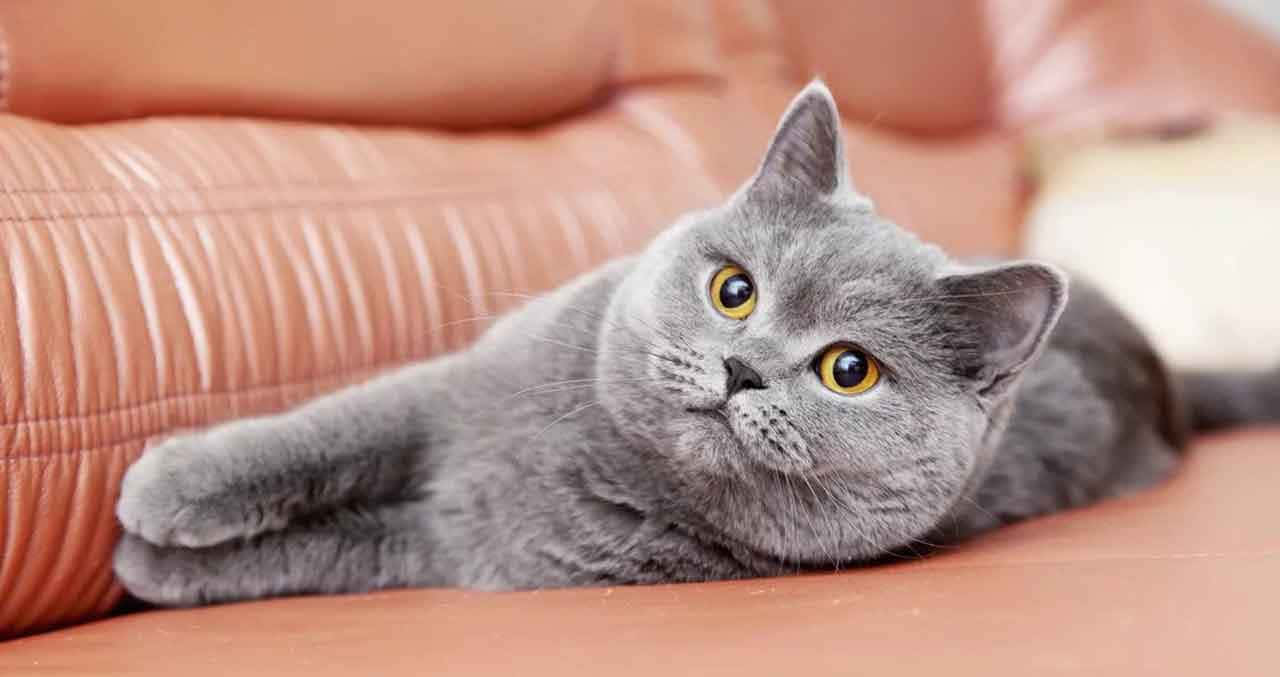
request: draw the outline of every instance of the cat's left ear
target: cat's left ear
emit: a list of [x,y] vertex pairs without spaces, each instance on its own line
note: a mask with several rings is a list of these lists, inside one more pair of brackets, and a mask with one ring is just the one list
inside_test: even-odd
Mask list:
[[783,116],[757,173],[747,184],[745,191],[748,196],[782,196],[819,197],[831,195],[851,187],[847,171],[838,110],[831,93],[821,81],[815,80],[795,97]]
[[971,380],[980,397],[995,398],[1005,395],[1026,367],[1039,353],[1066,305],[1068,281],[1062,273],[1053,267],[1037,263],[1024,262],[1008,264],[977,272],[949,275],[938,280],[939,295],[936,299],[938,310],[948,327],[955,350],[955,362],[960,374]]

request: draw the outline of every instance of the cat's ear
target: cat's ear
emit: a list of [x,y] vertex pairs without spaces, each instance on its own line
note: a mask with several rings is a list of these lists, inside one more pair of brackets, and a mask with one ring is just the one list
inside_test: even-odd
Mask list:
[[1066,277],[1053,267],[1037,263],[1019,262],[975,272],[949,275],[938,280],[938,310],[947,323],[956,352],[956,364],[962,376],[972,380],[979,394],[988,397],[998,397],[1006,393],[1021,372],[1038,354],[1065,307],[1068,283]]
[[815,80],[795,97],[783,116],[757,173],[747,184],[745,191],[748,196],[776,196],[781,195],[826,196],[851,187],[847,172],[839,116],[835,102],[829,90],[821,81]]

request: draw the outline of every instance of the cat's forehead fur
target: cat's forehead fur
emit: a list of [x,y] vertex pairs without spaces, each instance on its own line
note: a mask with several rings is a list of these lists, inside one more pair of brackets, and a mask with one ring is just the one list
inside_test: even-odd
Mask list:
[[925,294],[947,259],[938,248],[926,245],[876,214],[867,202],[760,200],[747,200],[730,207],[725,218],[713,220],[705,231],[705,245],[723,247],[723,254],[745,267],[763,284],[767,284],[780,309],[794,311],[778,314],[778,320],[798,328],[813,321],[814,316],[837,319],[853,315],[864,303],[904,299],[904,295]]
[[[933,280],[950,264],[944,253],[879,216],[866,199],[796,200],[758,196],[736,200],[695,220],[671,247],[692,257],[681,264],[706,267],[729,262],[741,266],[754,278],[761,301],[758,322],[768,319],[770,333],[780,337],[812,336],[821,341],[846,340],[886,352],[885,357],[930,340],[926,318],[919,317],[923,306],[911,301],[934,295]],[[693,287],[679,292],[688,295],[701,293]]]

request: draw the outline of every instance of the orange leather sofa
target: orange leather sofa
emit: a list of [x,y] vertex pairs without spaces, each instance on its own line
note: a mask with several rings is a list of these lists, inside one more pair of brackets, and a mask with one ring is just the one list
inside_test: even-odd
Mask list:
[[1145,494],[1009,528],[926,560],[824,575],[715,584],[494,594],[434,589],[277,600],[190,610],[117,613],[122,594],[109,569],[117,482],[149,438],[222,419],[278,409],[389,367],[461,347],[521,294],[542,291],[605,259],[636,249],[680,212],[719,200],[750,172],[786,99],[812,74],[824,75],[845,112],[854,181],[899,223],[959,254],[1014,254],[1027,191],[1023,148],[1028,137],[1141,133],[1233,111],[1280,112],[1280,48],[1201,0],[875,2],[567,0],[561,4],[363,0],[90,3],[73,0],[7,0],[0,12],[0,282],[0,638],[0,674],[119,675],[537,674],[572,670],[624,674],[870,673],[917,674],[1275,674],[1280,668],[1280,520],[1273,478],[1280,477],[1280,433],[1256,429],[1199,441],[1177,478]]

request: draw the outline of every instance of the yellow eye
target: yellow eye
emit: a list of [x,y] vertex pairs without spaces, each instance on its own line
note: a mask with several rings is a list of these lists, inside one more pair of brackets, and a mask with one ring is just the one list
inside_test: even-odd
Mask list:
[[853,395],[865,392],[877,384],[880,378],[880,369],[876,360],[862,351],[846,345],[833,345],[826,350],[814,364],[819,377],[825,386],[834,392],[846,395]]
[[713,277],[710,287],[710,296],[713,304],[718,311],[729,318],[741,320],[746,318],[754,309],[756,302],[756,295],[753,282],[746,272],[737,266],[727,265]]

